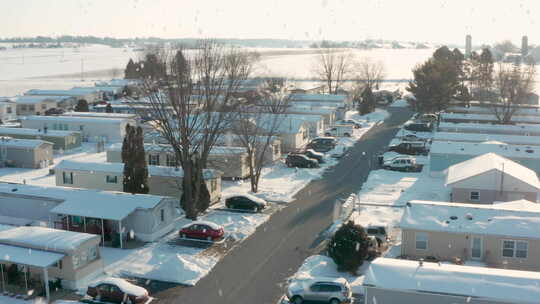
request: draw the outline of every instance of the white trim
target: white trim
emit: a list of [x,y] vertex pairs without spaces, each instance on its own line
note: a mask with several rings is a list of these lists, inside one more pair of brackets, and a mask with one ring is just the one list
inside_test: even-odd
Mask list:
[[[519,259],[524,260],[528,259],[529,255],[529,242],[525,240],[507,239],[501,239],[501,256],[503,259],[506,258]],[[504,243],[505,241],[509,241],[514,242],[513,251],[512,257],[504,256]],[[518,242],[527,244],[526,257],[516,257],[518,249],[517,248],[517,244]]]

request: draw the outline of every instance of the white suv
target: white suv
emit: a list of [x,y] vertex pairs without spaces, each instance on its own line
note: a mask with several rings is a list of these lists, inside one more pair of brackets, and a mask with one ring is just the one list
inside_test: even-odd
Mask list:
[[343,278],[317,278],[319,279],[307,280],[294,280],[289,284],[287,292],[287,297],[292,304],[300,304],[305,301],[312,302],[324,302],[332,304],[351,303],[353,302],[352,293],[351,289],[347,281]]

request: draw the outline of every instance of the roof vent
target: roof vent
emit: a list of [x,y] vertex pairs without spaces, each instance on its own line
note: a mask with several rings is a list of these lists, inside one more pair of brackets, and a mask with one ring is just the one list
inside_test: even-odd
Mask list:
[[450,216],[450,219],[452,220],[456,220],[459,218],[456,216]]
[[465,217],[469,220],[472,220],[473,218],[472,214],[468,213],[467,213]]

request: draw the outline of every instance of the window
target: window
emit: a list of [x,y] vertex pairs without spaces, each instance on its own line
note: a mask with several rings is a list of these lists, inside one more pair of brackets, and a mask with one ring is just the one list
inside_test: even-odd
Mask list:
[[57,261],[54,265],[54,267],[61,269],[62,269],[63,263],[62,265],[62,260]]
[[47,109],[47,105],[46,104],[42,104],[41,107],[42,110],[46,110]]
[[63,130],[68,130],[68,125],[66,124],[63,125]]
[[478,201],[480,198],[480,193],[477,191],[474,191],[470,192],[470,200],[474,201]]
[[117,176],[113,176],[107,175],[106,178],[106,183],[118,184],[118,180]]
[[66,184],[73,184],[73,174],[72,172],[66,173],[68,172],[64,172],[62,173],[63,179],[63,183]]
[[172,167],[176,167],[177,166],[176,157],[174,155],[168,154],[166,156],[166,166]]
[[84,125],[80,125],[79,128],[79,129],[81,132],[84,131]]
[[164,222],[165,220],[165,214],[164,209],[161,209],[160,212],[160,216],[161,222]]
[[12,112],[12,108],[10,107],[6,107],[6,112],[7,114],[11,114]]
[[148,157],[148,161],[149,165],[159,165],[159,154],[149,154]]
[[417,250],[427,250],[428,248],[428,234],[426,233],[421,232],[417,232],[415,235],[416,242],[416,246],[415,244]]
[[29,105],[28,108],[29,111],[35,111],[35,106],[33,105]]
[[528,252],[528,243],[524,241],[507,240],[503,240],[503,248],[502,255],[503,257],[520,258],[527,258]]
[[21,110],[22,111],[26,111],[27,110],[27,106],[26,105],[22,105],[20,106]]

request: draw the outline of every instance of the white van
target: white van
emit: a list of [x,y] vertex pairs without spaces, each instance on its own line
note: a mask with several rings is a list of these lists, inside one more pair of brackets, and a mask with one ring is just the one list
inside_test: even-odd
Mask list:
[[325,131],[325,136],[340,137],[351,137],[354,131],[354,125],[350,124],[340,124],[338,125],[333,125]]

